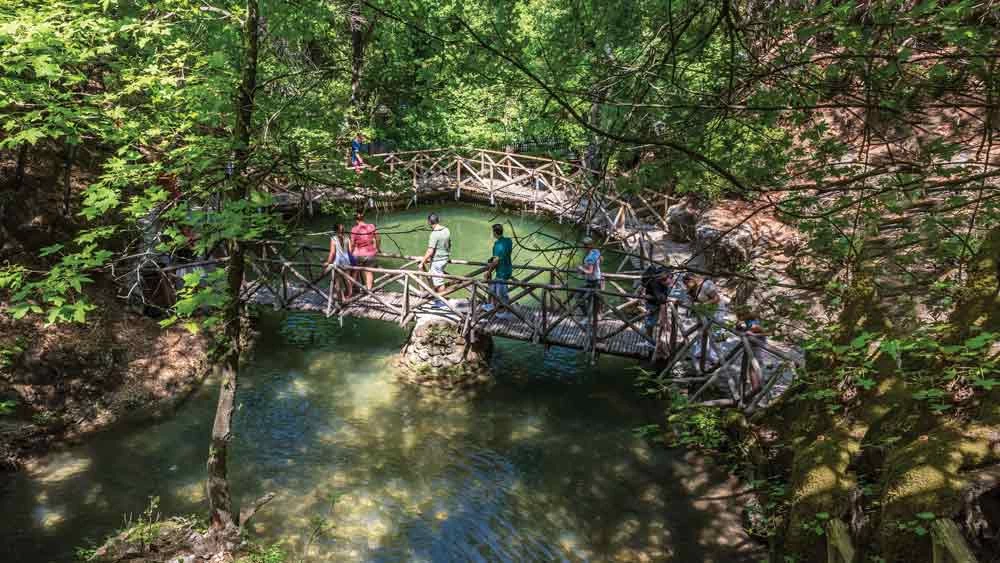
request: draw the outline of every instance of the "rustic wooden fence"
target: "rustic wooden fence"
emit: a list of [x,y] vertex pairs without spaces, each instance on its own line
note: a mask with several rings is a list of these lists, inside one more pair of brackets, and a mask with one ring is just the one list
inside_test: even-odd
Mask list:
[[[282,206],[312,209],[322,200],[336,200],[371,207],[387,207],[405,202],[407,206],[417,203],[422,198],[452,195],[457,199],[471,197],[495,204],[512,205],[551,215],[561,221],[568,221],[607,236],[606,244],[619,245],[635,257],[634,264],[637,268],[646,265],[652,252],[651,229],[667,230],[666,210],[673,201],[669,196],[648,190],[619,195],[610,182],[599,173],[573,162],[485,149],[458,147],[374,154],[367,157],[365,170],[385,179],[378,188],[335,189],[312,186],[299,186],[294,189],[275,183],[269,186]],[[314,172],[321,173],[344,168],[344,163],[339,161],[314,165]]]
[[[467,342],[473,342],[478,333],[532,342],[544,346],[563,346],[585,351],[593,361],[600,354],[664,361],[661,376],[669,378],[678,362],[689,361],[693,375],[667,381],[701,384],[690,398],[695,402],[723,377],[738,372],[734,399],[712,402],[753,409],[779,377],[770,377],[763,391],[752,395],[748,383],[751,369],[763,374],[764,370],[757,362],[756,349],[772,355],[784,363],[797,361],[792,357],[707,315],[693,311],[685,301],[672,299],[661,307],[652,332],[643,327],[647,312],[644,308],[645,297],[635,290],[641,276],[631,273],[607,273],[602,288],[583,288],[574,271],[556,267],[521,264],[514,266],[515,278],[507,282],[510,299],[503,303],[485,276],[487,263],[452,259],[451,264],[472,269],[464,275],[436,275],[419,269],[420,257],[384,254],[379,256],[380,262],[395,262],[394,266],[326,268],[314,257],[325,248],[304,246],[283,249],[265,245],[250,263],[253,276],[244,284],[243,299],[286,309],[314,310],[325,315],[372,318],[407,325],[419,315],[439,315],[460,326]],[[446,280],[447,292],[439,297],[432,288],[431,277],[442,277]],[[334,290],[334,275],[339,275],[344,287],[351,285],[351,295]],[[370,290],[359,280],[362,272],[372,272],[374,281]],[[499,306],[487,311],[481,305],[493,301]],[[724,350],[721,342],[728,341],[729,351]],[[702,351],[692,355],[692,348]]]

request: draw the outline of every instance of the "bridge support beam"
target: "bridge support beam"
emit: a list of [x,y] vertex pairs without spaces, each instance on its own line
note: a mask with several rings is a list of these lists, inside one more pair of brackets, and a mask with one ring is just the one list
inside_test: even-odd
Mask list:
[[466,338],[463,334],[462,327],[446,319],[430,316],[420,317],[401,353],[397,365],[397,376],[401,381],[447,392],[459,392],[483,387],[492,383],[489,362],[493,349],[493,342],[490,336],[473,332]]

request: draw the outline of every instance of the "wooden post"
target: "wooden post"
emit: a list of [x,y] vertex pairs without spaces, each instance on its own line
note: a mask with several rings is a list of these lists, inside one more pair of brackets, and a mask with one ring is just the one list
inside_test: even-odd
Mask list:
[[286,267],[283,263],[281,272],[282,284],[282,294],[281,299],[282,307],[287,302],[288,294],[288,288],[286,271]]
[[855,553],[847,526],[841,519],[833,519],[828,522],[826,527],[827,543],[827,559],[828,563],[854,563]]
[[596,350],[598,326],[600,302],[600,295],[597,289],[593,289],[591,292],[591,298],[592,308],[591,313],[590,348],[591,348],[590,361],[591,365],[596,364]]
[[413,198],[413,202],[415,205],[418,201],[418,186],[417,173],[415,165],[411,168],[412,176]]
[[671,301],[671,311],[669,353],[673,353],[677,348],[677,342],[679,334],[679,322],[678,307],[676,301]]
[[403,314],[402,314],[399,322],[401,326],[405,323],[409,316],[410,310],[410,276],[405,274],[403,282]]
[[934,563],[976,563],[976,558],[968,547],[964,538],[954,520],[941,518],[934,521],[931,525],[931,534]]
[[549,289],[542,289],[541,302],[541,335],[547,335],[547,330],[546,328],[547,324],[547,309],[548,295]]
[[702,373],[705,373],[707,364],[707,358],[709,354],[709,332],[711,329],[711,325],[707,320],[699,320],[701,331],[698,337],[701,339],[701,356],[699,359],[699,368]]
[[740,409],[744,407],[744,401],[746,397],[746,381],[748,380],[749,376],[748,370],[750,365],[749,358],[752,357],[752,353],[745,351],[741,359],[740,374],[738,384],[738,390],[737,405]]
[[[759,379],[763,380],[763,370],[756,358],[753,347],[748,336],[744,334],[745,335],[741,335],[742,345],[743,346],[747,357],[746,361],[747,371],[744,375],[748,382],[751,374],[752,373],[756,373]],[[777,372],[774,376],[774,377],[778,376]]]
[[472,339],[472,320],[476,311],[477,299],[477,283],[473,283],[472,288],[472,295],[470,301],[470,309],[463,323],[463,336],[466,340],[466,347],[463,351],[463,360],[468,347],[468,345]]

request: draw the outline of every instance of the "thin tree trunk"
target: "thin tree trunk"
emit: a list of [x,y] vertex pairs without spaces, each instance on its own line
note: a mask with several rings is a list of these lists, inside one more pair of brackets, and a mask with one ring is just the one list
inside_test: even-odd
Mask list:
[[64,215],[69,218],[70,214],[71,188],[71,172],[77,146],[67,141],[65,151],[63,174],[64,196],[63,206],[64,208]]
[[361,6],[360,2],[356,1],[351,3],[349,14],[349,21],[352,47],[351,86],[350,105],[356,108],[360,105],[360,86],[361,68],[363,64],[363,57],[365,36],[362,26],[364,22],[361,12]]
[[26,170],[28,145],[25,143],[20,146],[18,150],[13,188],[15,192],[19,192],[23,184]]
[[[207,466],[208,474],[207,492],[210,512],[210,522],[214,530],[229,533],[238,530],[238,519],[234,511],[227,470],[228,445],[232,435],[232,420],[238,383],[241,331],[239,292],[243,283],[245,255],[240,241],[233,239],[228,242],[229,260],[227,264],[228,300],[224,313],[226,344],[227,348],[221,365],[222,377]],[[237,113],[234,134],[235,152],[234,185],[227,194],[227,200],[236,201],[247,198],[249,180],[245,174],[249,152],[257,73],[259,38],[259,11],[258,0],[247,0],[247,14],[243,32],[243,66],[237,101]]]

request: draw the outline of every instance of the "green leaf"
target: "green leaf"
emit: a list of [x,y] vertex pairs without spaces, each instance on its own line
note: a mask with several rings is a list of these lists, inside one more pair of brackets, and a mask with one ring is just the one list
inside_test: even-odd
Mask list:
[[39,55],[32,59],[32,66],[37,77],[42,78],[56,78],[60,76],[60,69],[58,65],[52,63],[50,55]]
[[930,512],[922,512],[915,514],[916,518],[923,520],[933,520],[937,517],[934,513]]
[[867,332],[865,332],[860,335],[854,338],[850,343],[850,347],[854,349],[860,349],[865,348],[872,339],[874,334]]
[[28,303],[18,303],[11,308],[11,313],[12,317],[16,320],[23,318],[29,311],[31,307]]
[[39,250],[39,257],[45,257],[55,253],[61,250],[64,246],[63,244],[57,243],[50,246],[45,247]]
[[989,332],[985,332],[977,336],[968,340],[964,343],[965,347],[971,350],[977,350],[986,346],[993,341],[996,336],[994,333]]
[[31,145],[34,146],[39,140],[48,136],[44,130],[36,128],[32,128],[21,131],[16,137],[17,140],[26,142]]

